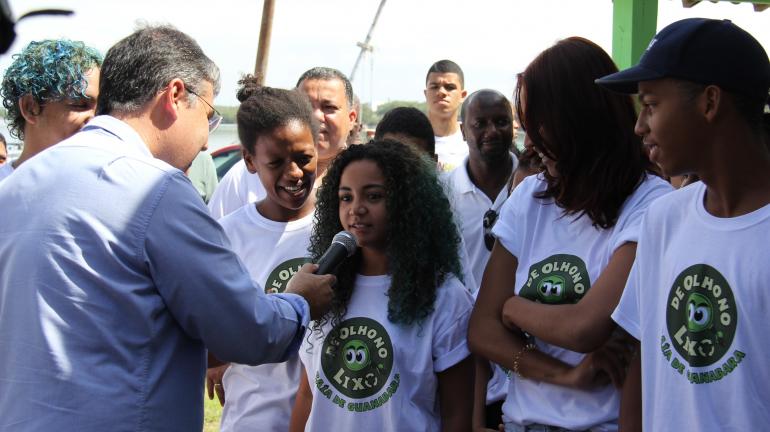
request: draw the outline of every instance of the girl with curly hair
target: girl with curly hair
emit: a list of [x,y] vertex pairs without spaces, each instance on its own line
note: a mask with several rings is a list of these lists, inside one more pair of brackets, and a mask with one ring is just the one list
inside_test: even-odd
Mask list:
[[665,181],[648,173],[649,162],[634,131],[636,115],[629,96],[614,94],[595,85],[594,80],[618,70],[607,53],[591,41],[577,37],[562,40],[544,51],[528,66],[518,81],[516,107],[533,149],[543,161],[545,171],[522,181],[504,204],[493,232],[498,239],[489,258],[470,324],[469,342],[474,352],[513,371],[502,413],[506,431],[539,430],[617,430],[620,394],[609,382],[622,383],[630,352],[623,340],[609,339],[614,329],[610,315],[621,294],[635,256],[641,218],[650,203],[672,189]]
[[[233,249],[247,267],[252,277],[262,285],[267,293],[282,293],[291,276],[305,263],[309,261],[307,253],[313,219],[314,199],[313,187],[317,168],[316,144],[318,128],[308,98],[300,92],[260,86],[252,75],[240,80],[241,87],[237,95],[241,103],[237,114],[238,134],[243,147],[243,156],[249,172],[257,175],[266,193],[266,197],[255,203],[250,203],[219,220],[231,243]],[[209,369],[207,376],[210,399],[215,392],[224,405],[221,422],[221,431],[257,430],[262,431],[286,431],[299,382],[301,368],[299,358],[295,353],[286,362],[253,366],[238,364]]]
[[370,431],[468,431],[471,425],[473,366],[466,341],[467,324],[471,308],[470,294],[461,281],[461,267],[457,252],[460,239],[449,205],[432,163],[406,145],[393,141],[374,141],[366,145],[351,146],[337,157],[328,170],[317,196],[315,224],[309,250],[315,260],[322,255],[338,231],[347,230],[357,237],[358,251],[340,266],[330,312],[314,323],[300,352],[304,370],[292,418],[291,431],[365,430]]

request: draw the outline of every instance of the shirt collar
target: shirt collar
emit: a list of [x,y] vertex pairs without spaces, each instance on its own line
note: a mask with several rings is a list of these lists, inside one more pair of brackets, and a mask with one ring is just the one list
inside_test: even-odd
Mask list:
[[[454,190],[458,193],[479,193],[483,194],[471,180],[468,173],[468,166],[469,156],[465,156],[463,163],[453,170],[450,174]],[[512,166],[512,172],[517,168],[517,158],[513,153],[509,152],[511,156]],[[503,189],[507,192],[507,187]]]
[[96,130],[100,129],[116,137],[125,143],[133,151],[137,152],[139,156],[154,158],[147,145],[135,129],[123,121],[108,115],[102,115],[92,118],[82,130],[83,131]]

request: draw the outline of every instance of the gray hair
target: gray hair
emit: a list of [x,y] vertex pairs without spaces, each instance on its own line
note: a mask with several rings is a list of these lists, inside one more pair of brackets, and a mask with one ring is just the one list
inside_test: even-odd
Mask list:
[[[117,43],[108,50],[102,66],[100,80],[100,90],[97,103],[97,114],[128,113],[137,111],[149,101],[173,79],[181,79],[187,88],[196,94],[200,94],[202,83],[206,81],[212,83],[214,95],[218,94],[220,87],[220,73],[216,64],[204,54],[197,42],[186,34],[168,25],[143,27]],[[198,99],[190,93],[188,100],[193,104]]]
[[328,81],[338,79],[344,84],[346,97],[347,106],[349,110],[353,108],[354,98],[352,85],[348,78],[340,71],[336,69],[327,67],[315,67],[308,70],[301,75],[297,82],[296,87],[300,87],[301,83],[307,80],[323,80]]

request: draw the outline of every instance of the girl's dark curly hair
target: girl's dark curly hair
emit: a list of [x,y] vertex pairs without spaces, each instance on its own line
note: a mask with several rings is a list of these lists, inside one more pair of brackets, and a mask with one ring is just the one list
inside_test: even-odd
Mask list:
[[[383,140],[350,147],[338,155],[328,169],[317,195],[315,221],[309,248],[312,258],[317,261],[330,244],[334,235],[343,229],[340,221],[338,192],[342,172],[352,162],[363,160],[373,161],[380,168],[385,179],[387,220],[387,253],[391,283],[388,293],[388,317],[391,322],[405,324],[419,323],[433,312],[437,289],[451,273],[462,281],[460,261],[457,252],[460,245],[460,236],[454,221],[449,202],[438,179],[434,162],[419,155],[407,145],[395,141]],[[352,259],[345,261],[339,268],[330,312],[312,327],[319,331],[325,323],[338,324],[346,312],[361,259],[360,249]]]

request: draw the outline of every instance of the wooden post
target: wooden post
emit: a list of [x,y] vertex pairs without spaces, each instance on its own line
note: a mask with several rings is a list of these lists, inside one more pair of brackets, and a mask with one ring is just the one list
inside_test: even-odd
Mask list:
[[264,84],[266,76],[269,53],[269,48],[271,36],[274,7],[274,0],[263,0],[263,8],[257,55],[255,67],[255,74],[260,85]]

